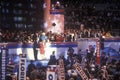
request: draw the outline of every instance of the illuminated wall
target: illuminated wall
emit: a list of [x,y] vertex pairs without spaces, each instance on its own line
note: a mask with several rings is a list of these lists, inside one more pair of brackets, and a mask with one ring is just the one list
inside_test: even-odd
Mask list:
[[[64,14],[58,14],[60,13],[52,14],[50,13],[51,7],[51,1],[49,0],[44,0],[44,28],[45,32],[47,32],[51,31],[55,33],[60,33],[64,32]],[[54,26],[54,24],[55,24],[55,25]]]

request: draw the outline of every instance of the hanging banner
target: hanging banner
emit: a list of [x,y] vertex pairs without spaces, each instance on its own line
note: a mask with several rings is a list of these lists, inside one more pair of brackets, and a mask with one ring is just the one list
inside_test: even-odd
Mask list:
[[2,80],[6,80],[6,71],[7,59],[7,49],[3,47],[1,47],[0,54],[0,60],[1,58],[0,62],[1,60],[0,65],[0,79]]
[[59,60],[58,64],[59,62],[58,69],[58,76],[59,80],[65,80],[65,72],[63,59],[59,59]]
[[26,80],[26,54],[20,54],[19,67],[19,80]]
[[83,80],[88,80],[88,78],[86,74],[85,73],[82,68],[81,68],[79,63],[75,63],[73,66],[75,67],[78,73],[81,77]]
[[2,48],[0,46],[0,80],[2,78],[1,76],[2,74],[2,70],[1,72],[2,68]]
[[99,64],[100,64],[100,41],[98,39],[96,42],[96,63]]

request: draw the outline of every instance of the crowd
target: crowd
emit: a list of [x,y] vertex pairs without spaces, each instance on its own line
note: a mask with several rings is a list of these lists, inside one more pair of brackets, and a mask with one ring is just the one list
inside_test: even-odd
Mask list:
[[52,31],[48,32],[38,31],[34,32],[32,31],[11,31],[5,30],[7,31],[0,31],[0,42],[29,42],[27,43],[31,42],[35,42],[34,41],[39,39],[39,41],[42,41],[43,36],[46,36],[46,41],[57,42],[73,42],[77,40],[77,39],[84,38],[99,38],[103,36],[103,37],[110,38],[115,38],[120,36],[118,35],[112,34],[112,32],[110,31],[106,31],[103,29],[98,29],[100,30],[94,29],[96,30],[89,28],[84,28],[84,26],[85,25],[81,24],[81,29],[68,29],[64,31],[66,32],[62,33],[52,33]]
[[[104,51],[101,55],[100,62],[101,60],[100,64],[97,64],[96,61],[95,49],[94,48],[86,49],[86,51],[85,53],[81,52],[83,50],[79,50],[77,54],[75,52],[74,54],[74,49],[71,47],[69,47],[67,53],[67,58],[64,57],[64,55],[61,55],[60,58],[62,58],[64,62],[65,72],[66,80],[82,80],[81,77],[76,71],[74,66],[72,66],[76,63],[74,62],[78,62],[90,80],[113,80],[120,79],[120,60],[116,61],[118,60],[113,59],[110,57],[105,55]],[[35,33],[25,31],[17,32],[8,32],[10,31],[2,32],[1,30],[1,42],[5,41],[6,42],[25,42],[46,41],[50,41],[55,42],[53,41],[64,42],[70,42],[78,40],[76,39],[85,38],[90,38],[111,37],[116,37],[112,35],[111,35],[109,31],[107,32],[106,32],[103,30],[98,30],[98,31],[90,29],[85,28],[85,27],[82,23],[79,30],[73,30],[71,29],[64,32],[66,33],[63,33],[59,34],[50,32],[46,33],[41,31],[38,31]],[[40,80],[46,80],[46,78],[47,66],[43,66],[42,64],[34,64],[35,61],[31,61],[30,65],[27,66],[27,80],[35,80],[33,79]],[[58,65],[58,60],[60,59],[56,59],[55,54],[54,56],[55,52],[54,50],[51,56],[50,55],[50,59],[48,62],[48,66],[51,65]],[[92,33],[93,32],[95,33]]]
[[[33,30],[15,30],[11,31],[7,30],[0,30],[0,42],[17,42],[30,43],[42,41],[58,42],[72,42],[76,41],[81,38],[117,38],[115,37],[119,38],[120,36],[120,31],[117,32],[117,34],[112,30],[115,29],[119,29],[120,15],[119,7],[120,7],[118,4],[105,7],[104,9],[100,10],[97,7],[96,9],[97,5],[93,4],[84,4],[84,0],[82,0],[83,2],[80,6],[80,2],[73,3],[76,5],[66,3],[65,7],[66,11],[65,16],[65,29],[64,33],[52,33],[52,31],[48,32],[45,32],[41,30],[31,31]],[[63,54],[59,57],[62,58],[64,62],[65,72],[66,80],[82,80],[81,77],[76,71],[74,66],[75,62],[78,62],[83,69],[83,70],[89,78],[91,80],[120,80],[120,60],[111,59],[108,55],[107,57],[104,52],[102,54],[100,59],[100,64],[97,64],[96,61],[96,55],[94,55],[94,51],[95,52],[93,48],[88,50],[88,49],[85,50],[87,51],[83,54],[80,49],[77,54],[74,54],[74,49],[70,47],[67,52],[67,58],[65,58]],[[40,65],[42,64],[35,65],[33,60],[27,67],[27,80],[46,80],[46,75],[47,67]],[[54,54],[55,53],[54,50],[51,56],[50,55],[50,60],[48,61],[48,65],[58,65],[58,58],[57,60]]]
[[[69,47],[67,51],[67,58],[64,57],[64,55],[60,55],[60,58],[63,59],[64,63],[65,75],[65,80],[82,80],[81,76],[80,76],[76,70],[77,69],[73,66],[76,62],[79,63],[85,73],[89,79],[90,80],[119,80],[120,78],[120,60],[116,60],[111,58],[111,60],[109,56],[106,56],[104,52],[101,55],[100,65],[96,63],[96,58],[94,54],[94,48],[91,48],[85,51],[87,52],[83,53],[82,54],[82,50],[79,50],[77,54],[74,53],[74,49],[71,47]],[[46,80],[47,71],[47,67],[50,65],[59,65],[58,62],[59,59],[56,59],[55,55],[55,51],[54,50],[50,57],[50,60],[48,62],[48,66],[42,66],[42,64],[37,65],[37,63],[35,66],[34,62],[36,61],[30,61],[32,62],[28,65],[27,70],[27,77],[31,80],[36,80],[34,79],[42,80]],[[56,72],[57,74],[59,73],[57,72]],[[57,78],[59,76],[58,74]],[[56,71],[58,71],[57,69]]]
[[66,5],[65,11],[66,9],[65,16],[65,25],[69,28],[74,28],[78,27],[79,24],[84,23],[88,28],[91,27],[92,29],[96,29],[105,28],[106,30],[119,29],[120,17],[119,18],[120,14],[120,8],[119,4],[120,4],[119,2],[116,3],[112,2],[114,3],[109,3],[109,1],[105,3],[99,3],[99,0],[98,3],[96,3],[92,1],[92,2],[90,1],[89,3],[89,0],[87,4],[87,2],[83,2],[83,3],[80,1],[69,1],[65,3]]
[[[114,60],[115,59],[110,59],[109,56],[105,56],[105,53],[102,53],[101,58],[101,62],[99,66],[96,62],[96,55],[93,53],[95,52],[93,48],[89,49],[86,49],[86,51],[84,54],[80,52],[82,51],[80,49],[77,54],[74,54],[74,49],[70,47],[67,52],[67,58],[64,57],[64,55],[61,55],[60,58],[62,58],[64,62],[65,70],[65,72],[66,80],[82,80],[81,77],[76,71],[74,66],[72,66],[76,63],[74,62],[78,62],[83,69],[86,74],[89,78],[89,79],[106,80],[116,80],[116,78],[118,79],[120,75],[120,61]],[[69,29],[65,31],[65,33],[58,34],[56,33],[52,33],[52,31],[51,31],[47,33],[40,31],[33,32],[29,31],[13,31],[15,32],[5,31],[6,32],[1,31],[0,35],[1,42],[24,42],[22,43],[31,42],[29,43],[34,42],[44,41],[59,42],[73,42],[77,40],[77,39],[84,38],[99,38],[103,37],[112,38],[110,37],[114,38],[118,36],[113,36],[109,31],[107,32],[106,33],[104,29],[98,30],[93,30],[89,28],[89,29],[84,26],[84,24],[81,24],[79,30],[75,29]],[[30,69],[28,65],[27,70],[27,76],[28,80],[34,80],[35,78],[39,80],[45,80],[46,78],[46,76],[47,66],[43,66],[40,64],[36,65],[31,62],[31,65]],[[48,65],[58,65],[58,59],[55,58],[54,53],[55,53],[54,50],[51,56],[50,57],[50,61],[49,59]],[[34,60],[33,62],[35,62]]]
[[[107,1],[101,0],[97,2],[98,1],[94,1],[78,0],[75,1],[73,0],[70,1],[65,1],[61,2],[60,1],[61,5],[64,5],[65,13],[64,12],[65,23],[64,27],[65,29],[64,33],[52,33],[52,31],[48,32],[45,32],[41,30],[22,30],[22,31],[19,29],[11,31],[7,30],[0,30],[0,42],[21,42],[19,41],[26,42],[32,42],[37,38],[39,38],[44,32],[50,42],[51,41],[59,41],[59,38],[61,42],[66,41],[74,41],[79,38],[94,38],[102,36],[100,35],[105,35],[108,37],[119,37],[120,35],[119,24],[120,26],[120,3],[115,1]],[[85,26],[84,27],[82,30],[81,26]],[[104,3],[105,1],[106,3],[106,4]],[[116,29],[118,30],[115,30]]]

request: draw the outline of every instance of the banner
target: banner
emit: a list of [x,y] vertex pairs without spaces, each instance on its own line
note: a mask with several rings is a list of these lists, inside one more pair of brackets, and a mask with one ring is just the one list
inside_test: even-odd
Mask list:
[[58,64],[59,62],[58,71],[58,79],[61,80],[65,80],[65,72],[63,59],[59,59]]
[[6,80],[6,73],[7,75],[6,71],[7,59],[7,49],[3,47],[1,47],[0,54],[0,60],[1,58],[0,62],[1,60],[0,65],[1,65],[0,68],[0,79],[2,80]]
[[96,63],[99,64],[100,64],[100,45],[101,45],[99,40],[97,40],[96,43]]
[[19,80],[26,80],[26,54],[20,54],[19,67]]
[[2,68],[1,70],[2,66],[2,48],[0,46],[0,78],[1,80],[2,70],[1,72]]
[[76,69],[78,73],[81,77],[83,80],[88,80],[88,78],[86,74],[85,73],[82,68],[81,68],[79,63],[75,63],[74,66]]

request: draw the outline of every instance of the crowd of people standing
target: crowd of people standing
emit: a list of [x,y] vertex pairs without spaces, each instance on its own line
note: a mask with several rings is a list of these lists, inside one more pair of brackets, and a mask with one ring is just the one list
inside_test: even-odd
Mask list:
[[[37,75],[39,75],[39,76],[36,76],[36,78],[41,80],[45,80],[47,73],[46,75],[47,70],[47,66],[52,65],[59,65],[58,62],[59,59],[63,59],[65,72],[65,77],[66,79],[64,80],[82,80],[82,79],[81,75],[79,75],[74,66],[74,65],[76,62],[79,63],[80,67],[82,67],[83,70],[89,79],[90,80],[115,80],[120,79],[120,60],[117,60],[113,59],[109,60],[109,57],[106,57],[104,51],[101,55],[100,62],[100,64],[97,64],[96,61],[96,55],[94,55],[94,50],[93,48],[86,50],[86,51],[83,55],[82,50],[79,50],[77,54],[74,53],[74,49],[71,47],[69,47],[67,51],[67,57],[66,59],[64,55],[59,55],[61,56],[57,59],[55,55],[55,51],[53,51],[50,57],[50,61],[49,59],[48,64],[46,67],[43,67],[41,64],[39,68],[38,67],[37,65],[36,65],[32,63],[31,65],[30,63],[31,67],[33,65],[37,67],[36,68],[37,72],[38,70]],[[30,73],[29,71],[31,71],[31,74],[34,73],[30,70],[33,68],[29,69],[29,66],[28,67],[28,73]],[[28,75],[28,77],[32,77],[30,76]],[[39,77],[41,76],[40,75],[44,75],[43,76]],[[42,74],[40,73],[44,73],[45,74]],[[56,71],[58,71],[57,69]],[[40,70],[40,72],[39,71]]]
[[103,29],[98,30],[94,30],[90,28],[85,28],[84,24],[81,24],[79,29],[68,29],[63,32],[65,33],[53,33],[52,31],[48,32],[40,31],[34,31],[36,32],[32,31],[7,31],[9,30],[4,31],[0,31],[0,42],[24,42],[28,43],[33,42],[37,40],[42,41],[43,38],[46,38],[46,41],[57,42],[73,42],[77,40],[77,39],[84,38],[98,38],[102,37],[111,38],[115,38],[117,37],[118,39],[119,35],[115,36],[117,35],[112,34],[112,32],[110,31],[106,31]]

